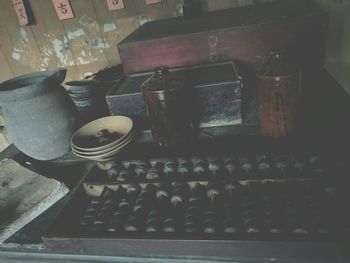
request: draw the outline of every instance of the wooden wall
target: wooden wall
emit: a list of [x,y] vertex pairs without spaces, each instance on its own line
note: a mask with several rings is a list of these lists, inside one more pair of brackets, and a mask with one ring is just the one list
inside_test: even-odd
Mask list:
[[[28,0],[31,6],[36,21],[34,25],[28,26],[19,26],[17,18],[11,0],[0,0],[0,82],[15,76],[35,71],[48,70],[53,70],[59,67],[64,67],[68,68],[67,80],[79,79],[106,66],[116,64],[120,62],[116,47],[116,44],[142,24],[152,20],[182,15],[182,0],[162,0],[161,4],[147,6],[144,0],[124,0],[126,8],[118,11],[108,11],[105,0],[70,0],[75,14],[74,18],[62,21],[57,18],[51,0]],[[250,4],[258,1],[254,0],[202,0],[206,9],[215,10]]]
[[346,0],[316,0],[329,14],[329,22],[325,65],[327,69],[346,91],[350,94],[350,1]]
[[16,75],[39,70],[52,70],[59,67],[68,67],[69,79],[77,79],[97,70],[119,62],[119,58],[116,49],[116,44],[128,34],[147,21],[164,17],[180,15],[181,9],[180,0],[168,0],[159,5],[148,6],[141,0],[125,0],[126,9],[118,11],[108,11],[105,0],[70,0],[76,17],[61,22],[57,17],[51,0],[29,0],[36,22],[31,26],[19,26],[12,4],[11,0],[1,0],[0,17],[0,63],[3,69],[0,73],[0,81]]

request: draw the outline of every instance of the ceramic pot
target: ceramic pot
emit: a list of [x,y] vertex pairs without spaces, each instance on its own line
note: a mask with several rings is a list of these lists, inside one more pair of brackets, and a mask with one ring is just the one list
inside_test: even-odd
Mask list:
[[25,154],[35,159],[42,160],[47,160],[54,159],[67,153],[70,148],[70,139],[76,128],[76,120],[77,112],[67,92],[61,85],[65,78],[66,74],[66,69],[60,69],[54,72],[39,72],[23,75],[7,81],[0,84],[0,103],[3,109],[6,128],[10,138],[14,145]]

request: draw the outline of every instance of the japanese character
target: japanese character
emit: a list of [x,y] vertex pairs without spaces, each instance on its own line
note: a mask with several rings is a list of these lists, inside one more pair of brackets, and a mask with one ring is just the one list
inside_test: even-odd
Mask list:
[[65,5],[62,3],[59,4],[61,5],[57,7],[60,9],[60,10],[62,14],[67,14],[68,13],[68,9],[67,8],[66,9],[67,5]]

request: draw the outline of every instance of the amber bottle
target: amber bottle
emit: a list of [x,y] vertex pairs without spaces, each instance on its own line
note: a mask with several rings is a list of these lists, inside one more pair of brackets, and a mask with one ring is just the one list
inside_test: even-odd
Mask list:
[[286,54],[276,51],[272,51],[268,59],[257,75],[258,101],[259,124],[260,132],[263,136],[280,137],[295,134],[297,128],[301,86],[301,73],[295,65]]
[[184,142],[190,137],[191,125],[188,103],[187,90],[183,81],[177,77],[174,73],[169,72],[166,67],[160,67],[155,69],[154,74],[142,84],[141,89],[144,99],[151,127],[153,139],[160,146],[169,146]]

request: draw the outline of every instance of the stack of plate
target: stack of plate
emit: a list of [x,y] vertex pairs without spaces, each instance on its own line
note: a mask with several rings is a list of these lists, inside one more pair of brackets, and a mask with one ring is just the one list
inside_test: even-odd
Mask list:
[[80,157],[91,160],[102,161],[107,161],[112,159],[125,147],[131,142],[134,137],[133,121],[129,118],[124,116],[111,116],[107,117],[101,118],[88,123],[82,127],[72,136],[71,143],[73,153]]

